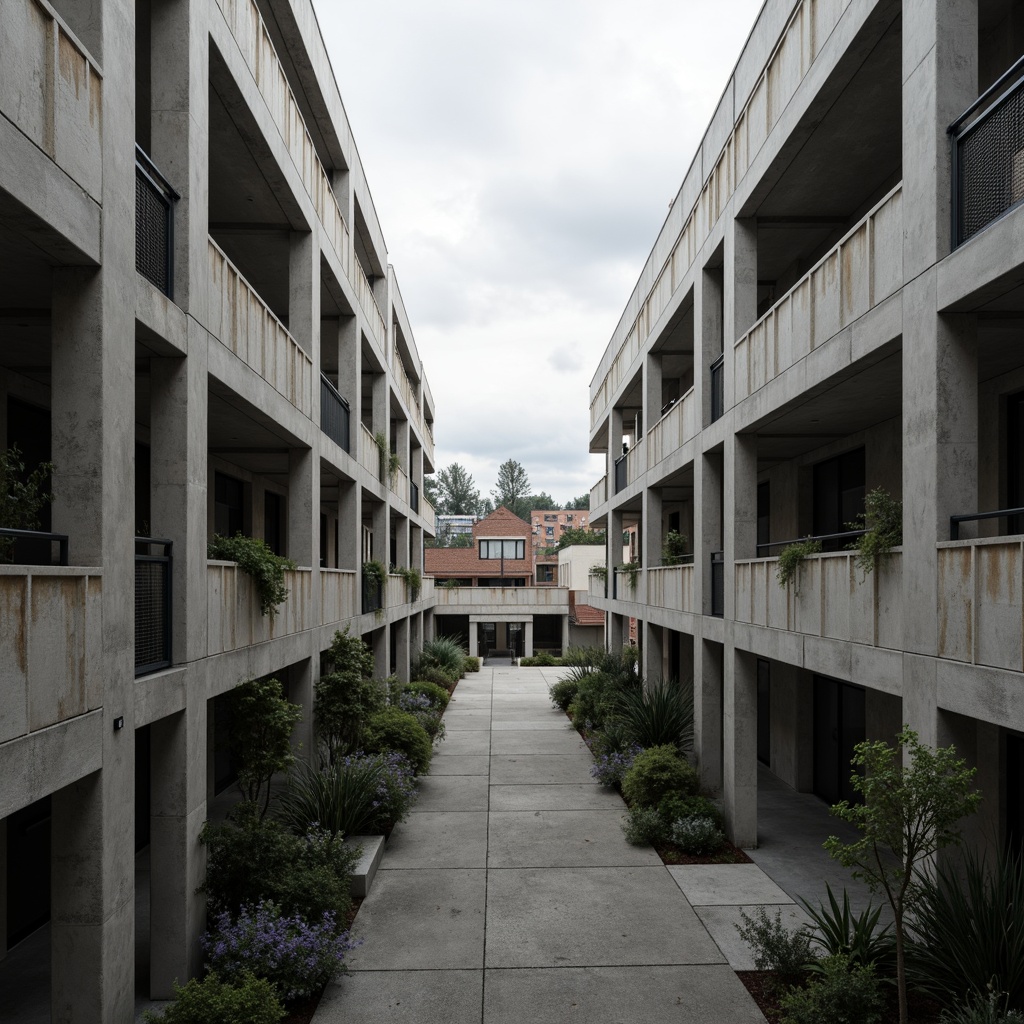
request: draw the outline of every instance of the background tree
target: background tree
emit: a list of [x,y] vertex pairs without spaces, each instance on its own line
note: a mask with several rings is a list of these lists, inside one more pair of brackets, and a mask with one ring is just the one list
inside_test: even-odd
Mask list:
[[562,532],[555,547],[546,549],[550,552],[557,552],[567,547],[574,545],[604,546],[606,538],[605,532],[598,530],[593,531],[580,527],[570,527]]
[[863,795],[865,803],[851,805],[847,800],[833,806],[832,814],[858,827],[862,838],[849,844],[832,835],[824,844],[829,853],[876,892],[884,894],[894,912],[900,1023],[908,1021],[905,961],[905,925],[907,913],[913,909],[917,894],[917,867],[939,850],[961,840],[960,821],[976,809],[981,796],[970,788],[976,769],[968,768],[952,746],[933,749],[921,743],[915,731],[905,726],[894,748],[884,741],[866,741],[855,745],[851,782],[855,791]]
[[330,648],[325,657],[325,670],[315,685],[314,698],[314,722],[321,745],[321,759],[329,765],[357,748],[367,721],[372,714],[384,706],[384,692],[372,679],[374,664],[372,650],[359,636],[351,634],[347,626],[344,632],[336,631]]
[[530,495],[527,500],[529,511],[538,510],[556,510],[560,508],[551,495],[545,492]]
[[590,492],[588,491],[577,497],[570,500],[564,507],[568,510],[589,510],[590,506]]
[[[52,501],[52,494],[46,489],[53,468],[51,463],[42,463],[27,475],[19,447],[15,445],[6,450],[0,450],[0,528],[27,530],[39,530],[43,506]],[[10,562],[13,556],[14,542],[13,538],[0,538],[0,563]]]
[[426,499],[434,508],[436,512],[440,503],[438,480],[434,474],[425,474],[423,477],[423,492]]
[[503,505],[519,517],[528,521],[531,509],[529,505],[530,485],[526,469],[514,459],[507,459],[499,468],[496,486],[491,492],[495,508]]
[[453,463],[446,468],[441,469],[437,476],[437,503],[433,502],[436,512],[446,515],[477,515],[480,507],[480,494],[470,473],[458,463]]

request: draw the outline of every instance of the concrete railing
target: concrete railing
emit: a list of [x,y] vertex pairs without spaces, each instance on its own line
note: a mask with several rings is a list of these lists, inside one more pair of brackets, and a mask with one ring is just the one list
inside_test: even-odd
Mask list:
[[[735,94],[735,77],[725,91],[731,104],[734,98],[740,110],[716,159],[706,152],[707,134],[686,179],[698,173],[702,182],[677,238],[650,291],[641,300],[637,316],[619,343],[613,338],[604,354],[591,391],[590,422],[592,431],[604,418],[617,388],[672,297],[688,279],[689,270],[737,186],[767,140],[838,22],[850,4],[850,0],[799,0],[765,64],[746,96]],[[751,34],[760,46],[759,23]]]
[[0,62],[0,111],[93,199],[102,201],[102,73],[98,64],[46,0],[4,0],[0,10]]
[[360,427],[358,447],[358,459],[361,466],[365,469],[376,479],[380,479],[381,467],[381,456],[374,435],[364,424],[360,422]]
[[285,582],[290,594],[272,616],[261,614],[259,598],[252,579],[233,562],[221,561],[208,561],[207,581],[208,585],[208,655],[235,650],[312,628],[312,573],[310,569],[285,570]]
[[402,398],[407,408],[412,415],[413,420],[423,433],[423,419],[419,401],[416,394],[416,390],[406,370],[396,346],[393,350],[393,366]]
[[588,597],[592,599],[597,599],[604,600],[607,596],[607,582],[606,578],[591,574],[588,578]]
[[305,415],[312,416],[313,368],[311,359],[214,241],[208,239],[209,264],[212,286],[210,290],[210,330],[218,339]]
[[643,477],[647,468],[647,446],[644,438],[640,438],[626,456],[626,486],[630,485]]
[[692,386],[672,407],[665,415],[650,428],[647,435],[647,464],[649,469],[653,468],[699,432],[699,419],[695,393]]
[[1005,537],[947,542],[938,544],[937,584],[938,588],[938,654],[943,658],[1021,672],[1024,665],[1024,541]]
[[647,603],[655,607],[683,612],[695,612],[693,589],[693,564],[685,565],[653,567],[646,570],[647,580]]
[[419,500],[419,514],[423,520],[433,528],[436,521],[436,515],[435,510],[431,503],[426,498],[421,488]]
[[593,509],[605,503],[608,499],[608,478],[606,473],[591,489],[590,496],[590,507]]
[[0,565],[0,696],[4,714],[0,715],[0,743],[99,708],[102,702],[102,572],[101,568]]
[[476,609],[497,611],[503,608],[511,610],[536,608],[541,610],[550,609],[552,614],[559,614],[562,608],[568,609],[568,589],[549,586],[543,587],[473,587],[467,586],[452,588],[435,586],[434,591],[436,607],[441,608]]
[[409,599],[406,582],[402,576],[393,574],[389,574],[386,581],[385,604],[385,608],[395,608],[408,603]]
[[732,354],[736,402],[742,400],[814,350],[903,285],[903,222],[901,204],[901,186],[896,187],[745,334],[737,340]]
[[778,558],[736,561],[735,566],[735,621],[891,649],[901,649],[904,643],[902,620],[902,553],[898,549],[880,558],[874,571],[864,577],[855,564],[856,553],[847,551],[808,556],[801,564],[797,581],[781,587],[777,581]]
[[385,346],[387,341],[387,334],[385,322],[373,293],[373,289],[357,259],[353,264],[353,274],[351,275],[359,303],[368,320],[371,331],[381,346]]
[[353,284],[350,232],[339,206],[329,179],[319,159],[282,65],[274,47],[255,0],[217,0],[228,27],[289,152],[293,163],[311,200],[328,239],[333,246],[343,270]]
[[352,618],[360,612],[359,604],[357,600],[357,574],[354,570],[320,569],[321,598],[320,605],[320,624],[324,625],[338,622]]
[[635,587],[630,586],[630,575],[616,568],[614,580],[609,579],[609,597],[614,596],[616,600],[643,604],[647,602],[647,588],[648,570],[640,569],[635,576],[636,582]]

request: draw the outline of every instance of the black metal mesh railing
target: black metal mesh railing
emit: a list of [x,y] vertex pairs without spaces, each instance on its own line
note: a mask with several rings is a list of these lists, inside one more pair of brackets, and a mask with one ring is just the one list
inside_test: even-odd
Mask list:
[[321,430],[347,452],[350,452],[350,412],[349,405],[329,380],[321,375]]
[[419,488],[417,484],[410,481],[410,506],[413,512],[419,512]]
[[362,613],[374,612],[383,609],[383,582],[377,579],[364,576],[362,582]]
[[1024,199],[1024,61],[1019,61],[976,101],[949,129],[952,138],[953,248],[962,243]]
[[179,196],[163,177],[145,153],[136,146],[136,270],[171,298],[173,291],[173,207]]
[[69,544],[67,535],[41,531],[0,528],[0,564],[44,566],[51,565],[68,566]]
[[710,366],[711,414],[711,422],[717,421],[724,414],[724,356],[719,356]]
[[135,674],[138,676],[168,667],[171,663],[172,615],[171,598],[171,541],[151,538],[135,538]]
[[725,594],[724,552],[711,552],[711,616],[724,617]]
[[625,453],[615,461],[614,468],[614,490],[616,494],[625,488],[627,484],[627,455]]

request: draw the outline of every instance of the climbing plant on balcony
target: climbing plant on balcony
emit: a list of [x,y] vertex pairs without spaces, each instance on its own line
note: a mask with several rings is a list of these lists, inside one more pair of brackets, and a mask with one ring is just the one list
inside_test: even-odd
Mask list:
[[285,584],[285,570],[296,568],[295,563],[290,559],[276,555],[264,541],[238,533],[232,538],[215,535],[208,545],[208,558],[236,562],[241,570],[252,578],[259,597],[262,615],[276,615],[277,606],[284,602],[290,593]]
[[804,559],[810,555],[821,552],[821,542],[808,537],[807,539],[785,546],[779,556],[776,578],[781,588],[785,588],[790,582],[794,582],[794,593],[799,593],[799,569]]
[[422,578],[418,569],[414,567],[404,567],[401,566],[393,568],[393,572],[403,578],[407,586],[410,600],[415,601],[419,595],[422,584]]
[[620,565],[617,570],[625,577],[629,587],[633,591],[635,591],[642,566],[640,562],[632,561]]
[[855,561],[864,578],[874,569],[879,557],[902,543],[903,511],[902,501],[895,498],[883,488],[879,487],[865,494],[865,511],[857,515],[854,522],[846,524],[847,530],[866,530],[850,547],[858,552]]

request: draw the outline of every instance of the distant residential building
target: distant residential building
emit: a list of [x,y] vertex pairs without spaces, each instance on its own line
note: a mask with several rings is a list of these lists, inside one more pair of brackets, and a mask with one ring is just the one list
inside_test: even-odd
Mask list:
[[559,560],[557,553],[546,553],[556,547],[562,534],[571,529],[588,529],[590,510],[579,510],[554,509],[531,511],[531,543],[535,568],[535,580],[538,586],[557,586],[557,572]]

